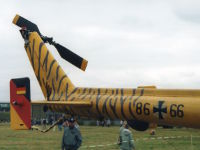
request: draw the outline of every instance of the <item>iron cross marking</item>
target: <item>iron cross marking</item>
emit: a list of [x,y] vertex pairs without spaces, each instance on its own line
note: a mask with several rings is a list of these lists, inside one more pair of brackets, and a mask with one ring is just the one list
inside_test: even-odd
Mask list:
[[160,101],[159,100],[158,105],[156,108],[154,105],[153,109],[153,113],[158,113],[158,118],[161,119],[165,119],[163,117],[163,113],[167,113],[167,107],[163,105],[164,103],[164,101]]

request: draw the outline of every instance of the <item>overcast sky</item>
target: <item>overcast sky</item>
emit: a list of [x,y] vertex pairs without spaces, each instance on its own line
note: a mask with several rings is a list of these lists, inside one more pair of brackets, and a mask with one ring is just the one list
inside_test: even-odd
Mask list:
[[85,72],[81,71],[62,59],[53,47],[49,46],[48,47],[76,86],[99,87],[123,87],[134,88],[141,85],[155,85],[159,88],[196,88],[200,89],[200,11],[200,1],[196,0],[167,0],[169,1],[161,0],[103,0],[61,0],[57,1],[49,0],[35,0],[31,2],[26,0],[16,1],[0,1],[0,62],[0,102],[4,101],[9,102],[9,82],[11,78],[30,76],[31,82],[31,95],[33,100],[40,100],[44,99],[38,83],[24,49],[24,42],[19,32],[19,28],[12,23],[14,16],[18,14],[37,24],[42,34],[49,36],[53,36],[55,41],[64,45],[89,61],[88,66]]

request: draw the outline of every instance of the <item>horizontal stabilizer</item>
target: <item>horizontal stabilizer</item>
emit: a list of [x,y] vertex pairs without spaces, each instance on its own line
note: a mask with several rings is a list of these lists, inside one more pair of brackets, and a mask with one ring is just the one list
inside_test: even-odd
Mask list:
[[82,101],[47,101],[41,100],[43,101],[34,101],[30,102],[34,105],[34,104],[47,105],[47,106],[50,105],[63,105],[77,107],[88,107],[92,106],[92,105],[91,101],[84,101],[86,100]]

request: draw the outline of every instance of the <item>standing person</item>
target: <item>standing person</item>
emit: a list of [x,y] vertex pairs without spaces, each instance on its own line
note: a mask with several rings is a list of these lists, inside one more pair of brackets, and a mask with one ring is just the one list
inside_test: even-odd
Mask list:
[[99,126],[99,120],[97,120],[96,123],[97,126]]
[[128,129],[129,127],[127,123],[124,128],[123,130],[122,128],[121,135],[121,139],[120,150],[135,150],[135,148],[132,134],[130,130]]
[[59,121],[58,124],[58,130],[61,131],[62,131],[62,129],[63,121]]
[[62,150],[77,150],[81,145],[82,141],[82,137],[80,132],[75,126],[75,120],[72,116],[68,121],[68,125],[69,126],[65,127],[63,136],[62,141]]
[[106,122],[107,127],[110,127],[111,123],[110,119],[107,119]]
[[123,124],[123,120],[120,120],[120,128]]
[[127,126],[127,121],[122,121],[122,122],[121,124],[121,120],[120,122],[121,126],[120,124],[121,127],[120,128],[118,140],[118,145],[121,145],[122,143],[122,133],[123,129],[125,129],[126,124]]

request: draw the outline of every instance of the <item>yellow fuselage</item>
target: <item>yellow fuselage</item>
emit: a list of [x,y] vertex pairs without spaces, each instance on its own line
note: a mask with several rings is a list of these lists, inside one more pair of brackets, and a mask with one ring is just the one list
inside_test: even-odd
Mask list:
[[56,111],[63,112],[84,117],[95,118],[106,118],[126,120],[134,120],[134,119],[146,122],[166,125],[181,126],[191,127],[196,128],[200,128],[200,121],[199,123],[200,115],[200,111],[199,107],[200,103],[200,90],[181,90],[147,89],[143,88],[133,89],[104,89],[82,88],[76,88],[73,94],[69,95],[67,101],[91,101],[91,107],[85,108],[77,108],[61,105],[49,105],[49,107],[52,111]]

